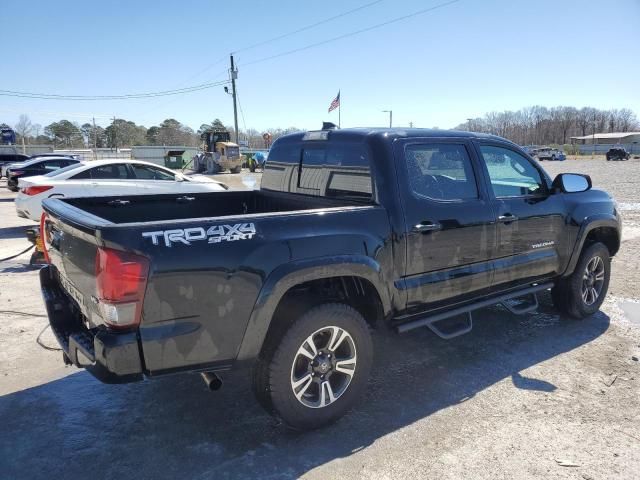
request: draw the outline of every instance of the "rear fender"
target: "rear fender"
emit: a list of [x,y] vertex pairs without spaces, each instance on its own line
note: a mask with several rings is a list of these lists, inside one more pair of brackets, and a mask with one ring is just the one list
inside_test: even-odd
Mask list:
[[380,297],[385,315],[391,310],[390,295],[383,277],[380,265],[368,256],[335,256],[328,258],[322,257],[296,262],[288,263],[277,268],[269,276],[262,287],[255,304],[237,355],[237,361],[244,361],[254,359],[260,352],[272,319],[280,300],[292,287],[313,280],[332,277],[347,276],[361,277],[369,281],[376,289]]

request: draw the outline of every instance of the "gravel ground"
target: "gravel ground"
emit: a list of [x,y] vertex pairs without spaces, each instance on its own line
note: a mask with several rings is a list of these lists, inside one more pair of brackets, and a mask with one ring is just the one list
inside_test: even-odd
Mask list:
[[[640,361],[639,256],[635,253],[640,245],[640,160],[609,163],[602,160],[571,160],[543,165],[553,175],[562,171],[590,173],[596,186],[612,192],[623,212],[625,225],[622,249],[614,261],[610,294],[601,312],[581,322],[561,318],[552,310],[548,296],[543,296],[539,313],[515,317],[498,306],[479,311],[472,333],[446,342],[423,329],[399,336],[375,333],[376,363],[370,390],[358,408],[332,427],[305,434],[290,433],[255,404],[244,372],[228,376],[221,392],[208,393],[198,375],[180,375],[129,385],[103,385],[81,370],[63,367],[59,352],[44,350],[35,341],[47,319],[7,311],[45,314],[37,283],[37,272],[27,267],[28,254],[0,266],[0,479],[74,478],[175,478],[198,479],[249,478],[296,478],[325,479],[388,478],[489,479],[504,478],[637,479],[640,468]],[[16,218],[11,194],[0,185],[0,259],[26,247],[21,230],[31,223]],[[235,187],[242,185],[240,175],[215,176]],[[41,339],[46,346],[56,346],[52,335],[46,330]]]

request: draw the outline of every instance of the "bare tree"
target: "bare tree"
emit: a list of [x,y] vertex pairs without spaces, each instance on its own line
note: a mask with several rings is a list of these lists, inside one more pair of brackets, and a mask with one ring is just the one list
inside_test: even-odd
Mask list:
[[507,138],[521,145],[540,144],[566,144],[571,136],[585,136],[606,130],[623,132],[640,129],[640,125],[634,112],[628,109],[604,111],[589,107],[585,107],[579,110],[573,107],[563,106],[548,108],[541,106],[530,106],[517,111],[489,112],[483,118],[469,119],[456,127],[457,129],[496,134]]
[[28,116],[24,114],[20,115],[18,123],[15,125],[15,129],[16,133],[20,136],[22,145],[23,154],[27,153],[26,152],[25,142],[25,138],[31,134],[33,129],[33,126]]
[[560,126],[562,130],[562,144],[566,144],[567,140],[567,135],[569,131],[576,122],[577,114],[577,110],[573,107],[561,107],[561,111],[559,121]]
[[581,130],[581,135],[584,136],[586,135],[589,128],[592,124],[593,119],[595,113],[593,108],[589,107],[584,107],[578,111],[577,118],[577,122]]
[[638,121],[634,112],[626,108],[624,108],[618,111],[618,126],[619,130],[623,132],[627,132],[638,128]]

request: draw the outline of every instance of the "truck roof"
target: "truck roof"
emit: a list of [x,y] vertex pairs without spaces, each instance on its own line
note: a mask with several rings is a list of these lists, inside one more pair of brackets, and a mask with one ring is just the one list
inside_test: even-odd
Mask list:
[[471,138],[499,140],[503,142],[514,143],[501,137],[494,135],[482,133],[465,131],[418,128],[387,128],[365,127],[323,130],[305,132],[303,131],[289,134],[279,138],[277,142],[293,142],[305,140],[304,136],[311,132],[328,132],[328,139],[334,140],[353,141],[362,141],[368,137],[380,137],[386,139],[391,142],[399,138],[409,138],[413,137],[420,138],[430,137],[437,138]]

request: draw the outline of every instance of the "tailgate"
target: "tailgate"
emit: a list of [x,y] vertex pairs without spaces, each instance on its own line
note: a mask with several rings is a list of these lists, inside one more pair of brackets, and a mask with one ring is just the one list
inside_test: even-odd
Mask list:
[[60,200],[48,199],[42,203],[45,214],[43,226],[44,239],[51,264],[55,267],[53,274],[57,276],[58,283],[75,302],[92,327],[103,323],[96,299],[97,288],[96,284],[95,267],[96,255],[98,247],[101,243],[100,225],[106,225],[107,221],[86,214],[77,208],[68,206]]

